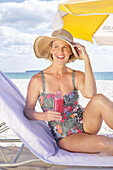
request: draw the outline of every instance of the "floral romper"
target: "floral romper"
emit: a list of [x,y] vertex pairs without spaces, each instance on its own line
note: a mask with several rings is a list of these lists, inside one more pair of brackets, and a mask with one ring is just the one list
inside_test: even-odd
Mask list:
[[[75,87],[75,70],[73,70],[73,74],[72,78],[74,89],[69,93],[63,96],[63,107],[62,120],[58,121],[58,120],[49,121],[48,124],[55,139],[57,143],[63,138],[74,133],[84,133],[83,124],[83,112],[84,110],[78,102],[79,97],[78,92]],[[44,113],[45,112],[49,110],[53,110],[54,104],[54,100],[55,94],[52,94],[45,91],[45,80],[44,76],[43,71],[41,71],[43,84],[43,92],[40,94],[38,99],[41,107]]]

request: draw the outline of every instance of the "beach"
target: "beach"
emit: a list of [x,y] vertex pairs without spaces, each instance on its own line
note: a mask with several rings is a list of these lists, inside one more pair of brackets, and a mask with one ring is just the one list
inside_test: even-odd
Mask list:
[[[111,100],[113,101],[113,80],[96,80],[97,88],[97,93],[101,93],[103,94]],[[21,92],[26,99],[27,91],[27,87],[30,80],[31,79],[11,79]],[[102,126],[100,130],[99,134],[113,134],[113,130],[112,130],[108,127],[104,121],[103,120]],[[5,132],[6,133],[1,134],[1,139],[6,139],[10,138],[10,139],[14,138],[18,139],[18,138],[11,129],[10,130]],[[80,97],[79,102],[84,108],[90,100],[91,99],[87,99],[82,96],[80,92],[79,93]],[[1,146],[19,146],[22,144],[20,143],[12,143],[12,144],[7,142],[7,144],[0,143]],[[38,102],[37,103],[36,110],[39,111],[41,111],[41,109]],[[3,121],[0,117],[0,121],[2,122]],[[9,149],[6,150],[9,151]],[[27,168],[30,169],[30,168],[31,167]],[[25,169],[27,169],[26,167]],[[55,169],[57,169],[56,167]]]

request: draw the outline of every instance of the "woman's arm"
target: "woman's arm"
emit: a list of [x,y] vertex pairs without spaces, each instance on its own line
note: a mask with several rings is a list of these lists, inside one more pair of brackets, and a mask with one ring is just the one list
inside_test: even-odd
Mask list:
[[40,76],[33,76],[28,85],[27,94],[25,105],[24,109],[24,113],[27,118],[33,120],[41,120],[44,118],[39,116],[41,116],[41,114],[39,111],[38,114],[35,110],[35,106],[39,95],[39,86],[40,88],[39,83],[40,85],[39,81],[40,83]]
[[91,65],[89,57],[86,51],[84,46],[81,46],[81,45],[77,43],[76,46],[77,48],[76,49],[79,54],[80,58],[80,59],[84,60],[85,66],[85,76],[83,72],[79,72],[77,83],[77,87],[79,91],[80,89],[80,91],[84,97],[89,98],[93,98],[91,97],[97,93],[96,84],[94,76]]
[[56,120],[61,120],[62,116],[61,118],[60,113],[50,110],[46,112],[39,112],[35,111],[36,102],[37,102],[40,92],[41,90],[42,92],[43,87],[42,82],[42,78],[40,74],[37,75],[39,76],[33,76],[29,83],[27,93],[26,101],[24,109],[24,114],[28,119],[33,120],[43,120],[47,121]]

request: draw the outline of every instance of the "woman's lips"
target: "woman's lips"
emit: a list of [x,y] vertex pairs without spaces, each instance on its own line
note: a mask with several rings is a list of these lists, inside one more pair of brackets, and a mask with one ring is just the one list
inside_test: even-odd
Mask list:
[[60,55],[56,57],[59,59],[64,59],[65,56],[62,56]]

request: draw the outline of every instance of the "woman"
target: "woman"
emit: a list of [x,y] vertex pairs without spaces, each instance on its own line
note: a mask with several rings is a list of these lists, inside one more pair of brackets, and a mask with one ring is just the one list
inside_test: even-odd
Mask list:
[[[113,154],[113,139],[111,138],[100,135],[96,135],[99,131],[101,127],[102,121],[103,119],[109,127],[113,129],[113,102],[112,102],[102,94],[96,94],[96,85],[94,76],[92,70],[89,57],[85,49],[85,47],[78,43],[74,43],[72,35],[67,31],[62,29],[53,32],[52,37],[41,36],[37,38],[34,44],[34,50],[37,58],[45,58],[51,60],[52,64],[47,68],[39,73],[33,76],[28,86],[28,91],[24,111],[25,115],[28,119],[35,120],[43,120],[48,121],[52,133],[59,147],[66,150],[73,152],[96,153],[102,153]],[[55,95],[57,91],[62,91],[63,95],[63,114],[53,111],[53,104]],[[77,59],[83,60],[85,65],[85,74],[80,71],[76,71],[71,69],[66,66],[66,63],[76,60]],[[84,110],[78,103],[78,89],[84,97],[91,99]],[[43,110],[43,112],[35,112],[35,106],[38,99]]]

